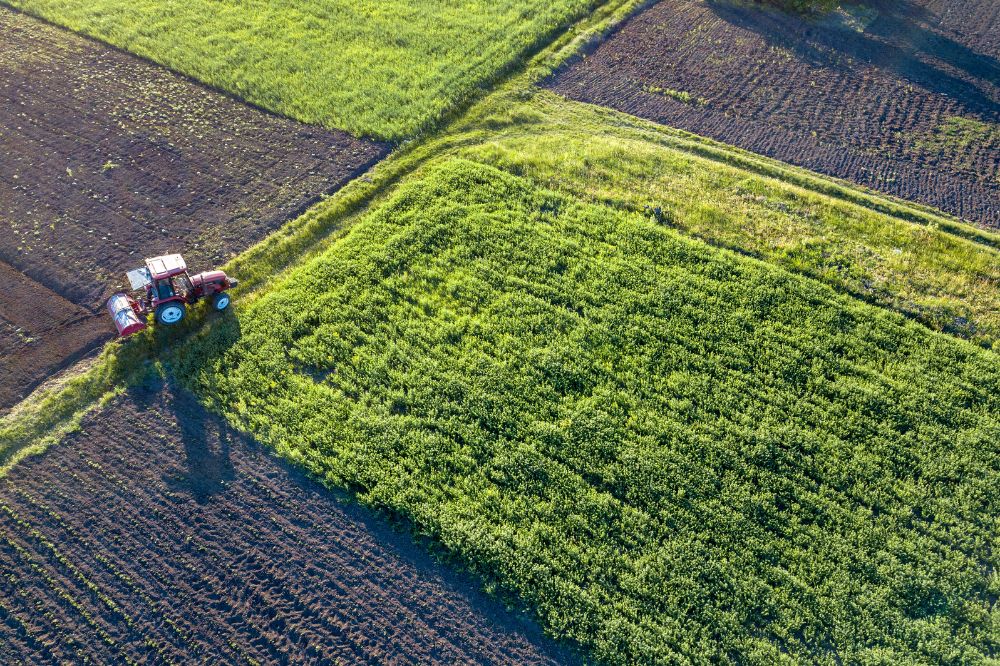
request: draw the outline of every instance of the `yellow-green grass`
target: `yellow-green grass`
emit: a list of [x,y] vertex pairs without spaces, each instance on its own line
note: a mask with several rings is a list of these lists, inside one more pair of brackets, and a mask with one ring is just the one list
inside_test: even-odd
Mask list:
[[578,198],[659,218],[661,222],[707,241],[815,277],[857,297],[895,309],[931,327],[965,337],[985,347],[1000,347],[1000,236],[920,208],[883,198],[747,153],[681,132],[587,105],[573,104],[541,91],[525,101],[512,98],[470,121],[469,127],[489,127],[455,154],[503,169]]
[[334,485],[352,488],[365,501],[403,517],[484,578],[487,586],[528,603],[551,634],[571,639],[605,663],[968,663],[986,659],[997,644],[995,599],[1000,590],[992,544],[998,535],[996,483],[1000,482],[1000,357],[775,264],[705,244],[645,213],[543,185],[534,177],[467,158],[477,150],[471,143],[418,169],[326,249],[178,352],[169,364],[205,401],[235,424]]
[[445,155],[456,155],[520,175],[583,200],[659,218],[661,222],[716,245],[765,260],[824,281],[839,290],[902,313],[930,327],[969,339],[986,348],[1000,346],[1000,235],[961,222],[932,210],[883,196],[703,138],[598,107],[569,102],[546,91],[512,88],[493,95],[437,138],[395,155],[377,169],[374,181],[363,178],[233,262],[233,270],[259,284],[298,259],[317,254],[331,229],[337,229],[422,164]]
[[355,0],[5,0],[11,5],[131,51],[276,112],[304,121],[381,139],[398,140],[425,130],[515,65],[526,54],[544,45],[563,29],[601,4],[599,0],[504,0],[478,1],[426,0],[366,2]]

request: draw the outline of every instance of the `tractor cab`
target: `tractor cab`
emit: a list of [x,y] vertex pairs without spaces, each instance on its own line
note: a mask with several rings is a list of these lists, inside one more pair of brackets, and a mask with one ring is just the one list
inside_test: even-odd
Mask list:
[[179,253],[146,259],[145,266],[127,272],[127,277],[133,292],[141,294],[137,299],[124,293],[114,294],[107,305],[123,338],[146,327],[138,317],[151,312],[158,323],[169,325],[181,321],[186,313],[186,307],[203,298],[210,298],[214,310],[226,310],[230,302],[230,296],[226,291],[237,285],[237,280],[230,278],[222,271],[211,271],[189,276],[184,258]]
[[180,254],[174,254],[155,258],[145,259],[146,269],[151,284],[148,291],[155,304],[162,303],[173,300],[184,300],[184,291],[178,289],[178,282],[190,284],[187,274],[186,263]]

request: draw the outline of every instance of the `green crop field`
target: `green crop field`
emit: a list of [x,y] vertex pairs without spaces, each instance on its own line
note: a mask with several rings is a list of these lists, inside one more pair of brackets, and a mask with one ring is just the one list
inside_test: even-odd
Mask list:
[[1000,347],[1000,236],[926,211],[912,210],[879,197],[865,197],[853,188],[841,187],[799,170],[694,136],[588,106],[564,103],[548,93],[537,93],[529,104],[506,99],[476,122],[487,128],[475,143],[458,151],[459,155],[496,166],[580,198],[624,210],[658,215],[662,222],[707,241],[806,274],[865,300],[890,307],[937,329],[970,339],[987,348]]
[[[223,568],[216,538],[233,516],[219,511],[232,487],[227,428],[189,419],[179,400],[189,396],[317,478],[375,508],[514,609],[523,610],[592,664],[682,664],[997,664],[1000,641],[1000,235],[935,211],[624,114],[562,99],[535,84],[640,6],[628,0],[361,3],[356,0],[0,0],[154,60],[272,111],[397,144],[389,157],[221,268],[239,280],[231,313],[197,304],[177,327],[151,326],[0,415],[0,477],[75,431],[106,423],[117,450],[77,437],[79,445],[128,452],[138,434],[113,411],[125,393],[143,418],[157,419],[149,396],[162,393],[177,427],[156,423],[158,459],[182,463],[145,497],[153,507],[195,511],[188,542],[211,541],[170,552],[188,571]],[[147,533],[75,531],[47,501],[19,488],[15,472],[0,487],[29,509],[23,518],[0,497],[1,512],[21,531],[4,541],[25,565],[5,578],[22,616],[0,603],[1,629],[45,650],[61,641],[83,660],[89,640],[117,649],[118,629],[153,616],[177,587],[170,566],[154,576],[141,556],[134,571],[101,577],[111,559],[152,552]],[[209,654],[186,647],[200,629],[201,587],[220,609],[219,632],[231,649],[285,637],[268,652],[276,661],[321,653],[320,640],[300,633],[283,600],[269,595],[290,575],[262,547],[247,555],[248,570],[276,573],[274,586],[236,577],[216,579],[263,590],[258,596],[229,596],[208,577],[177,612],[192,624],[169,624],[192,661]],[[74,484],[84,507],[99,501],[134,508],[134,494],[91,490],[81,478],[125,479],[131,467],[94,461],[77,448],[51,478]],[[918,150],[974,147],[996,138],[986,123],[955,117],[923,136]],[[362,576],[357,598],[335,587],[308,610],[334,605],[337,618],[396,593]],[[371,626],[337,627],[357,653],[378,657]],[[694,109],[709,102],[681,90],[650,89]],[[316,527],[305,520],[272,543],[296,542]],[[309,543],[301,543],[305,569],[325,573]],[[434,637],[416,636],[423,655],[436,655]],[[770,4],[806,9],[807,1],[776,0]],[[404,635],[391,653],[408,657]],[[155,649],[156,625],[143,644]]]
[[[313,259],[291,270],[177,354],[169,364],[213,409],[314,473],[407,520],[499,591],[527,602],[551,634],[572,639],[605,663],[986,663],[998,651],[997,487],[1000,482],[1000,357],[982,347],[901,316],[923,294],[953,308],[996,258],[992,235],[941,229],[931,214],[896,206],[794,171],[784,172],[771,163],[609,113],[538,95],[518,102],[505,98],[475,116]],[[866,304],[853,293],[869,269],[884,277],[884,293]],[[806,232],[814,252],[786,252]],[[731,219],[719,212],[728,201],[740,214]],[[837,253],[839,270],[824,264],[828,252]]]
[[428,127],[514,64],[521,55],[545,43],[560,30],[599,4],[596,0],[498,0],[487,2],[460,2],[430,0],[359,3],[355,0],[236,0],[168,2],[160,0],[4,0],[11,5],[134,52],[276,112],[304,121],[381,139],[400,140]]

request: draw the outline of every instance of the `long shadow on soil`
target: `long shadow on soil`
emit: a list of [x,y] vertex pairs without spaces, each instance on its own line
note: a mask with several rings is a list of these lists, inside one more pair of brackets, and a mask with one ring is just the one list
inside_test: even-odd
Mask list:
[[[20,572],[14,581],[0,580],[0,594],[9,608],[0,609],[0,663],[110,663],[164,661],[179,663],[243,663],[251,657],[260,663],[443,664],[577,664],[581,657],[544,636],[536,624],[480,592],[481,580],[441,564],[401,526],[354,502],[347,493],[328,489],[210,412],[176,382],[151,376],[86,420],[66,442],[20,464],[0,485],[0,500],[12,513],[0,513],[0,531],[32,547],[43,539],[59,545],[60,557],[43,548],[33,555],[34,569],[0,546],[0,569]],[[67,560],[89,581],[88,588],[63,575]],[[27,634],[2,619],[5,612],[30,626]],[[50,589],[45,582],[58,579],[67,587]],[[149,650],[158,645],[160,659]]]
[[186,473],[180,478],[164,477],[164,483],[176,490],[189,492],[198,504],[205,504],[216,494],[225,490],[226,484],[234,480],[236,473],[230,457],[234,435],[226,421],[212,414],[198,402],[194,396],[173,381],[144,386],[142,390],[137,392],[137,401],[144,401],[156,396],[166,387],[168,393],[167,412],[172,419],[181,438],[185,456]]
[[[230,456],[234,438],[240,436],[233,432],[226,421],[208,410],[172,376],[165,379],[156,376],[148,379],[135,399],[139,402],[154,398],[166,391],[168,411],[180,434],[185,454],[187,473],[181,478],[164,478],[164,482],[178,490],[188,491],[199,505],[208,502],[212,496],[224,490],[227,484],[235,478],[236,473]],[[241,337],[240,320],[229,312],[214,312],[205,307],[193,313],[206,326],[211,326],[212,336],[211,354],[221,354]],[[164,351],[175,344],[199,348],[197,344],[191,345],[186,328],[180,331],[156,330],[156,345]]]
[[[1000,82],[1000,62],[989,56],[978,53],[963,44],[930,30],[924,22],[934,20],[927,10],[911,1],[881,0],[865,4],[878,12],[878,16],[864,32],[845,28],[831,29],[826,24],[820,27],[798,17],[749,5],[737,5],[724,0],[709,0],[708,5],[721,19],[735,26],[757,33],[770,44],[793,52],[797,58],[814,66],[839,70],[852,70],[862,63],[876,67],[918,84],[931,92],[954,98],[970,111],[992,118],[1000,118],[1000,101],[996,88],[989,90],[990,84]],[[957,75],[929,62],[935,60],[949,66],[961,74]]]

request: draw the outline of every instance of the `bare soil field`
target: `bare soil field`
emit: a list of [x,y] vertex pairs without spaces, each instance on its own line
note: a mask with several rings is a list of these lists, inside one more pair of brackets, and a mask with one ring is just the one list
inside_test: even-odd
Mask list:
[[576,661],[535,627],[475,590],[478,584],[435,563],[410,537],[393,531],[361,506],[348,504],[210,414],[185,392],[156,384],[136,389],[86,421],[81,431],[43,456],[27,459],[0,482],[0,650],[1,663],[141,663],[550,664]]
[[817,20],[805,20],[750,3],[739,4],[725,0],[663,0],[631,18],[590,53],[559,72],[547,85],[572,99],[602,105],[710,137],[759,153],[940,209],[983,225],[1000,226],[1000,4],[994,0],[873,0]]
[[0,296],[0,406],[8,405],[15,400],[21,390],[33,386],[65,365],[78,359],[101,345],[110,336],[106,319],[58,295],[0,261],[0,282],[3,286]]
[[[0,6],[0,268],[4,282],[0,300],[0,411],[11,406],[56,369],[94,348],[114,333],[110,321],[80,323],[88,316],[104,319],[103,301],[127,269],[140,265],[144,256],[181,250],[194,269],[205,269],[246,248],[387,154],[388,146],[353,138],[348,134],[307,126],[266,113],[137,58]],[[26,293],[32,293],[32,308],[23,308]]]

